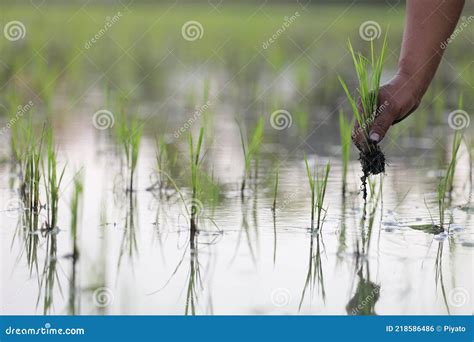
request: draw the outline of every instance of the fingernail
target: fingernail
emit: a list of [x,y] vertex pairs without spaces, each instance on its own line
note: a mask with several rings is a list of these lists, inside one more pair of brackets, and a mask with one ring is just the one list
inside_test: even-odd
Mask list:
[[374,132],[375,133],[371,133],[369,137],[370,140],[375,143],[378,143],[380,139],[380,135],[379,134]]

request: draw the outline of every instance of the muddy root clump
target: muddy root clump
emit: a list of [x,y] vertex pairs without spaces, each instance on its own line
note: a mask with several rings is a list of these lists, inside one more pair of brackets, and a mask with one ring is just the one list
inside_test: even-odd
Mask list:
[[385,172],[385,156],[378,145],[372,143],[367,151],[361,151],[359,155],[359,159],[362,167],[363,176],[361,178],[362,183],[361,188],[363,192],[363,197],[365,201],[367,197],[367,178],[371,175],[376,175]]

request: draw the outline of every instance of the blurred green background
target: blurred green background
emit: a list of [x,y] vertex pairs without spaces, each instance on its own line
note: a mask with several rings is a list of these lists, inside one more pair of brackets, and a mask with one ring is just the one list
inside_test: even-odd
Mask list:
[[[311,125],[312,112],[319,108],[334,108],[344,99],[337,76],[354,81],[354,74],[347,48],[347,40],[351,39],[357,50],[367,51],[370,44],[360,37],[359,29],[366,21],[375,21],[380,27],[383,35],[388,30],[389,49],[384,78],[391,77],[396,68],[404,21],[404,3],[400,1],[298,1],[192,1],[54,1],[32,0],[28,1],[3,2],[1,13],[2,28],[10,21],[20,21],[25,27],[24,38],[14,41],[0,39],[0,62],[1,102],[6,109],[31,99],[47,108],[58,95],[73,103],[79,103],[87,92],[96,87],[110,90],[139,103],[146,100],[161,101],[170,97],[174,88],[180,89],[175,102],[198,105],[207,81],[226,89],[220,93],[219,98],[234,99],[238,105],[234,110],[254,113],[280,106],[283,102],[295,112],[310,112],[302,120],[302,125]],[[472,24],[450,44],[437,76],[420,110],[431,112],[424,118],[418,116],[422,124],[436,117],[442,120],[443,112],[454,106],[460,93],[472,94],[474,81],[473,60],[470,51],[474,37]],[[202,27],[201,38],[191,41],[183,38],[183,26],[190,21],[197,21]],[[465,96],[465,107],[472,108],[472,96]],[[466,7],[463,16],[472,13],[471,4]],[[15,93],[16,102],[12,102],[11,93]],[[268,45],[269,39],[276,36],[275,40]],[[188,82],[190,78],[199,81]]]

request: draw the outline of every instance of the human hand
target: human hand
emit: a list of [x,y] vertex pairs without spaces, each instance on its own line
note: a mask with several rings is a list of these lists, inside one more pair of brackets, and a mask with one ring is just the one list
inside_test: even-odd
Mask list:
[[[407,117],[417,109],[421,100],[420,89],[416,84],[409,76],[399,72],[394,78],[379,88],[378,107],[373,116],[368,122],[368,127],[360,127],[356,121],[352,134],[352,140],[360,151],[367,150],[368,143],[378,144],[384,137],[391,126],[401,121]],[[359,98],[359,112],[362,113],[363,111]],[[367,131],[368,142],[365,136]]]

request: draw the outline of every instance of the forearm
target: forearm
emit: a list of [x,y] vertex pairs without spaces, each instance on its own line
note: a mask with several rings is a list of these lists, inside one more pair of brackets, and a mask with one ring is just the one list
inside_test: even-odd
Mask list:
[[416,94],[414,94],[418,99],[422,98],[433,78],[440,63],[444,50],[442,47],[444,42],[451,36],[457,24],[465,2],[464,0],[407,0],[406,21],[399,63],[399,69],[398,73],[405,78],[411,85]]

